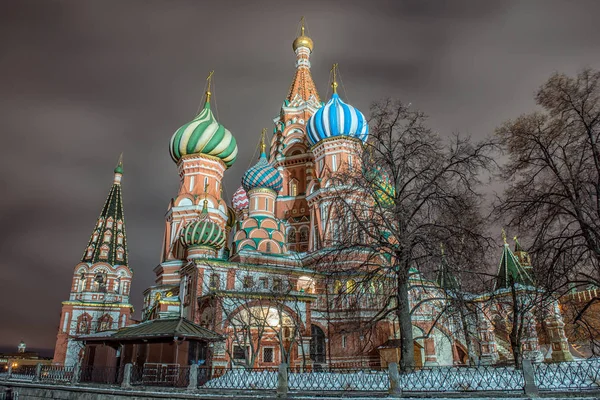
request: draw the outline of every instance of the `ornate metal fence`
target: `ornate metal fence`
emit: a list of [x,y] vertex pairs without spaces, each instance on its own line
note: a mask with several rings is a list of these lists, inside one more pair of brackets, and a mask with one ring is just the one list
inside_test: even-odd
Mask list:
[[82,383],[107,384],[111,384],[113,385],[122,383],[123,378],[123,372],[124,368],[112,367],[88,366],[82,368],[80,372],[80,376],[79,381]]
[[181,366],[178,364],[167,364],[145,363],[142,369],[138,369],[137,374],[132,374],[132,383],[135,384],[153,386],[178,387],[187,387],[189,383],[190,367],[188,366]]
[[278,381],[278,368],[246,368],[220,369],[216,369],[211,372],[209,369],[201,367],[198,372],[198,386],[207,389],[276,389]]
[[534,369],[535,383],[540,390],[581,390],[600,389],[600,359],[586,360],[546,364],[542,363],[534,364]]
[[410,373],[400,375],[400,385],[403,392],[460,392],[483,391],[523,391],[524,385],[523,372],[512,367],[497,367],[482,366],[478,367],[431,367],[420,369]]
[[40,372],[39,381],[43,382],[58,383],[65,383],[73,381],[73,375],[75,371],[75,366],[49,365],[43,365]]
[[385,370],[362,368],[321,368],[323,369],[306,372],[302,372],[297,369],[291,369],[288,375],[288,384],[290,390],[313,391],[387,391],[389,387],[389,380],[387,371]]
[[23,380],[30,381],[35,378],[37,366],[35,365],[22,365],[13,367],[10,376],[10,380]]

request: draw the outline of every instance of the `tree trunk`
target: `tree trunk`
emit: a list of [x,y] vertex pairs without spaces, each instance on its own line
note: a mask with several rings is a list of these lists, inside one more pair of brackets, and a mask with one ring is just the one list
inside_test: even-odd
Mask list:
[[414,352],[413,335],[409,300],[408,295],[409,286],[407,279],[402,279],[399,275],[398,279],[397,292],[397,299],[398,303],[397,308],[397,315],[400,327],[401,353],[400,368],[402,372],[409,372],[415,369]]
[[522,362],[521,339],[521,330],[522,322],[520,317],[521,311],[516,290],[515,283],[511,277],[511,286],[512,304],[513,308],[512,313],[512,325],[509,337],[510,337],[511,348],[516,368],[521,369]]

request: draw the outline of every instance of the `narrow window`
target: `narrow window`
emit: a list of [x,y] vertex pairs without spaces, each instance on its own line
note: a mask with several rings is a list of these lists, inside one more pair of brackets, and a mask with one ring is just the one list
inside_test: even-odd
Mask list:
[[278,292],[282,290],[282,280],[278,278],[274,278],[273,281],[273,291],[274,291]]
[[341,340],[342,338],[342,345],[341,343],[342,348],[346,348],[347,343],[347,339],[345,335],[342,335]]
[[195,176],[191,176],[190,178],[189,185],[189,191],[192,191],[194,187],[195,183]]
[[332,169],[334,172],[337,171],[337,157],[336,155],[332,155]]
[[113,218],[111,217],[109,217],[107,221],[107,228],[113,228]]
[[274,348],[270,347],[264,347],[263,350],[263,362],[268,363],[273,363],[274,361]]
[[246,275],[244,278],[243,283],[243,287],[246,288],[252,288],[254,285],[253,277],[249,275]]
[[120,247],[117,250],[117,260],[122,261],[124,258],[124,249]]
[[266,251],[267,253],[271,253],[271,244],[272,243],[268,242],[266,244]]
[[352,170],[353,164],[353,159],[352,155],[348,155],[348,166],[349,170]]

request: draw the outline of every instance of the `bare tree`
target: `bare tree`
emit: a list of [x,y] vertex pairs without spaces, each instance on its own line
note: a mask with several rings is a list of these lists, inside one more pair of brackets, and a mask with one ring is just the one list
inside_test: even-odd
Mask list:
[[483,253],[489,242],[485,238],[479,205],[482,199],[477,190],[480,180],[480,173],[494,166],[492,155],[495,145],[490,139],[476,143],[457,134],[445,140],[425,126],[426,118],[422,112],[414,111],[399,101],[387,100],[372,105],[368,151],[363,152],[362,168],[344,168],[333,174],[328,190],[333,197],[327,223],[330,227],[321,241],[331,265],[346,265],[354,271],[361,271],[363,282],[386,277],[392,281],[387,300],[377,318],[384,318],[393,312],[400,324],[401,354],[401,370],[414,369],[410,292],[410,275],[414,268],[425,274],[436,269],[440,261],[439,244],[444,243],[451,258],[455,253],[468,252],[472,257]]
[[[574,77],[555,72],[540,88],[535,99],[541,110],[507,122],[496,130],[509,157],[508,162],[502,167],[502,177],[509,185],[495,207],[495,213],[532,239],[531,253],[534,259],[536,283],[558,296],[567,292],[570,283],[580,287],[589,285],[600,286],[600,146],[598,142],[600,133],[600,72],[586,69]],[[585,302],[581,308],[582,312],[588,308]],[[599,300],[592,297],[591,302]]]

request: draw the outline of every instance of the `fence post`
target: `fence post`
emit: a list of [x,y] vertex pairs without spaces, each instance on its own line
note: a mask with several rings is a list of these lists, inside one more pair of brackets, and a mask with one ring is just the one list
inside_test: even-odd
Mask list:
[[402,397],[402,389],[400,385],[400,381],[398,369],[398,364],[394,362],[388,363],[389,383],[389,393],[390,397],[398,398]]
[[287,398],[288,388],[288,367],[287,363],[282,363],[279,365],[278,374],[277,397],[278,398]]
[[198,369],[199,369],[197,364],[193,364],[190,366],[189,373],[189,383],[187,389],[189,391],[194,391],[197,389],[198,379]]
[[73,369],[73,374],[71,380],[71,384],[75,384],[79,383],[80,380],[81,366],[78,362],[74,364]]
[[40,381],[41,380],[41,376],[42,364],[40,363],[39,362],[36,366],[35,376],[34,377],[33,381],[36,382]]
[[121,385],[122,388],[131,388],[132,365],[131,363],[127,363],[124,368],[123,379]]
[[535,374],[531,360],[525,359],[522,362],[522,369],[525,383],[524,388],[524,392],[526,396],[533,397],[537,397],[539,393],[539,390],[535,382]]

